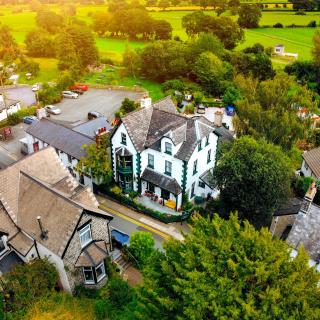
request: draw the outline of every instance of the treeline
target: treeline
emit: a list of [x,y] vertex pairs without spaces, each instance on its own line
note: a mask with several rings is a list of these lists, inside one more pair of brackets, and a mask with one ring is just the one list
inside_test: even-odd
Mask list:
[[171,39],[172,33],[172,27],[170,23],[165,20],[157,20],[152,18],[146,9],[141,6],[134,6],[130,5],[130,6],[121,7],[118,11],[114,7],[109,14],[109,12],[98,12],[93,15],[93,30],[100,36],[107,36],[124,38],[149,40],[153,39],[160,40]]

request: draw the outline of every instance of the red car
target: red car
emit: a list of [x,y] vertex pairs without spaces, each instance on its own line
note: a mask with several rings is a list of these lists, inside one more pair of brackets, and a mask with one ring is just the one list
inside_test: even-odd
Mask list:
[[75,90],[88,91],[89,88],[88,85],[84,84],[80,84],[80,83],[69,87],[70,90]]

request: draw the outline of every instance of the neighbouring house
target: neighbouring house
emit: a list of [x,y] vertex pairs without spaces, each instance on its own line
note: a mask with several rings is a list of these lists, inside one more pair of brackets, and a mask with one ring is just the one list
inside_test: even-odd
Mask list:
[[303,156],[303,160],[300,171],[302,176],[311,177],[319,180],[320,176],[320,147],[319,147],[303,153],[302,158]]
[[80,159],[86,156],[86,152],[83,147],[85,145],[89,146],[96,141],[96,137],[111,131],[112,128],[105,117],[98,117],[98,118],[85,122],[70,122],[54,120],[47,118],[43,118],[39,121],[29,127],[26,131],[27,134],[25,138],[21,140],[21,143],[27,146],[28,154],[30,154],[49,146],[47,145],[54,147],[61,161],[70,172],[81,184],[90,186],[92,189],[92,177],[83,173],[79,173],[76,169],[78,163]]
[[113,217],[98,208],[98,203],[90,188],[79,184],[64,166],[53,148],[49,147],[24,158],[0,172],[0,275],[11,270],[18,263],[22,263],[39,258],[46,258],[55,265],[59,273],[61,286],[67,291],[72,292],[76,285],[83,284],[90,288],[100,287],[107,279],[105,260],[112,250],[111,245],[109,224]]
[[295,60],[298,59],[298,55],[297,53],[293,53],[285,52],[285,47],[283,45],[279,44],[274,47],[274,54],[278,56],[286,57],[291,58]]
[[310,266],[317,265],[317,271],[320,271],[320,207],[314,204],[313,200],[317,191],[316,183],[313,183],[308,190],[304,198],[303,199],[295,198],[290,199],[287,203],[278,209],[274,214],[271,225],[270,230],[273,236],[279,237],[286,241],[293,250],[291,256],[295,256],[300,246],[303,246],[308,253],[310,258],[309,262]]
[[196,196],[204,198],[216,195],[210,184],[210,171],[215,165],[216,152],[219,139],[232,139],[232,135],[223,127],[219,128],[203,116],[187,117],[178,113],[172,99],[168,96],[149,107],[140,109],[124,116],[121,120],[120,124],[114,132],[111,139],[112,156],[114,175],[115,180],[125,193],[135,190],[146,197],[151,194],[154,201],[161,205],[166,206],[177,211],[181,211],[183,195],[187,195],[188,199],[192,199]]
[[3,95],[0,95],[0,121],[7,119],[8,115],[12,114],[20,110],[21,108],[20,101],[11,99],[4,98]]

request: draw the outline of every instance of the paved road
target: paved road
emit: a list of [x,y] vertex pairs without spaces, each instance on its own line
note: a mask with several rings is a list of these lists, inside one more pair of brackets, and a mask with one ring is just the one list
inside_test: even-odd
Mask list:
[[22,106],[25,107],[35,105],[36,101],[35,93],[31,90],[31,86],[16,86],[18,87],[10,88],[5,90],[6,92],[7,98],[20,101]]
[[170,238],[170,236],[162,232],[141,222],[134,219],[119,212],[100,204],[100,208],[106,211],[114,217],[110,224],[111,229],[115,229],[130,236],[133,232],[138,231],[142,231],[150,233],[153,237],[155,241],[155,247],[163,251],[162,242]]
[[52,116],[52,118],[62,120],[69,121],[86,120],[89,111],[96,111],[101,113],[111,122],[114,117],[114,113],[118,110],[121,105],[122,101],[127,97],[132,100],[136,100],[141,99],[144,93],[115,90],[99,89],[95,89],[91,88],[82,95],[81,95],[76,99],[63,99],[63,101],[55,105],[60,108],[62,112],[61,114],[56,116]]

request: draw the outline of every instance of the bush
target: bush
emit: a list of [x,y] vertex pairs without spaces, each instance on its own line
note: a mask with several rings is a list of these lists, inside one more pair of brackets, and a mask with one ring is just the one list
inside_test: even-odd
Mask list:
[[136,198],[139,194],[138,192],[134,191],[130,191],[129,194],[129,198],[132,199]]
[[3,300],[4,302],[4,297],[2,293],[0,291],[0,320],[5,320],[4,305]]
[[22,72],[31,73],[33,77],[34,76],[37,76],[40,70],[40,67],[38,63],[32,60],[21,59],[21,63],[19,64],[18,65],[18,70]]
[[54,104],[60,102],[62,98],[61,91],[55,86],[49,86],[48,84],[44,84],[42,89],[38,91],[38,96],[39,102],[43,105]]
[[171,80],[168,80],[164,82],[161,86],[162,86],[162,91],[165,92],[169,91],[170,90],[176,90],[182,92],[184,91],[185,87],[184,83],[181,80],[175,79]]
[[131,289],[126,281],[125,281],[120,278],[112,278],[114,279],[110,279],[107,285],[107,289],[109,294],[107,301],[112,304],[113,307],[117,309],[121,309],[125,307],[132,299],[133,294]]
[[187,114],[194,114],[195,110],[194,106],[193,104],[190,104],[186,105],[184,112]]
[[68,71],[62,72],[59,76],[56,87],[57,87],[57,89],[62,91],[67,89],[75,83],[75,79],[72,74]]
[[273,27],[276,28],[283,28],[283,24],[282,24],[278,22],[279,23],[274,24]]
[[303,198],[305,195],[308,189],[314,180],[313,178],[309,177],[297,177],[295,181],[294,182],[294,186],[293,184],[294,191],[297,197]]
[[297,10],[299,11],[295,12],[295,15],[305,15],[307,14],[303,11],[301,10]]
[[[138,267],[142,267],[146,265],[148,261],[148,260],[154,251],[154,247],[155,243],[154,239],[150,233],[140,231],[134,232],[133,232],[130,238],[130,245],[128,248],[128,250],[132,256],[137,260],[132,262],[138,262]],[[127,257],[130,259],[130,255]]]
[[100,300],[95,301],[93,308],[94,310],[95,319],[98,320],[102,320],[107,319],[108,315],[108,302],[100,299]]
[[23,118],[23,117],[28,116],[35,115],[36,113],[37,108],[35,107],[29,107],[31,108],[27,108],[19,110],[16,112],[12,114],[9,114],[7,120],[8,125],[15,125],[21,122]]
[[317,26],[317,24],[315,20],[311,21],[307,24],[307,27],[316,28]]

